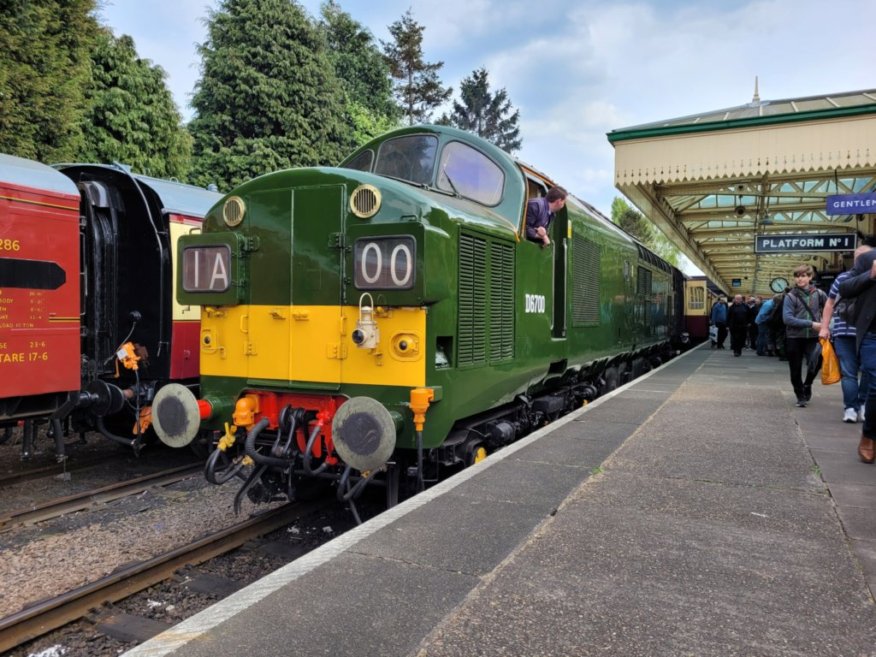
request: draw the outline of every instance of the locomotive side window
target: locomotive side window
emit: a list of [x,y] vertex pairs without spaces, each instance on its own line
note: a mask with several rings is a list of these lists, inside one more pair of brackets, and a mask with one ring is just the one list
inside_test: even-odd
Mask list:
[[404,180],[418,184],[429,185],[432,180],[438,141],[436,137],[429,135],[409,135],[386,141],[381,145],[374,169],[374,173]]
[[368,172],[371,170],[374,154],[372,150],[366,150],[347,163],[343,165],[346,168]]
[[437,184],[439,189],[455,193],[488,206],[494,206],[501,200],[504,184],[504,174],[498,166],[483,154],[467,145],[459,142],[451,142],[445,146],[440,157]]
[[416,243],[412,237],[402,237],[374,238],[362,238],[355,241],[354,248],[354,284],[358,289],[369,290],[396,290],[412,288],[415,281]]
[[183,290],[187,292],[223,292],[229,290],[231,283],[231,249],[225,245],[209,246],[185,247],[183,251]]

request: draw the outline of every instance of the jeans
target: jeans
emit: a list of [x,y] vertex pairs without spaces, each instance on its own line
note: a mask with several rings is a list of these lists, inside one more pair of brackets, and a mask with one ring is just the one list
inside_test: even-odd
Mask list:
[[758,329],[756,346],[758,355],[765,355],[767,352],[772,350],[769,344],[770,330],[766,323],[757,324]]
[[861,371],[859,384],[859,360],[856,348],[856,338],[852,336],[834,336],[833,345],[840,364],[842,389],[844,408],[857,410],[866,403],[869,381],[869,377],[866,371]]
[[[876,333],[868,332],[863,337],[859,353],[860,365],[862,372],[869,377],[869,381],[876,381]],[[868,389],[866,405],[866,415],[864,425],[862,431],[863,435],[871,438],[876,437],[876,416],[872,415],[876,412],[876,385],[870,385]]]

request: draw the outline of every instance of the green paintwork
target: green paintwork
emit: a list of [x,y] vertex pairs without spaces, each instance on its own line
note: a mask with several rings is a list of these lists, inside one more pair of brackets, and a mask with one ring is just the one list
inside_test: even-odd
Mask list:
[[[357,304],[362,293],[353,286],[353,246],[357,238],[391,235],[412,235],[417,245],[415,281],[412,289],[374,292],[377,305],[426,307],[426,385],[436,388],[440,399],[428,410],[423,445],[438,447],[458,420],[512,401],[517,395],[539,391],[550,377],[613,360],[668,341],[667,327],[673,305],[669,269],[641,261],[635,240],[571,196],[552,226],[553,249],[518,238],[527,198],[525,173],[511,156],[471,134],[444,127],[420,126],[391,132],[363,147],[349,158],[400,135],[427,133],[439,136],[439,149],[455,140],[473,146],[501,168],[505,176],[505,189],[498,204],[490,208],[451,194],[356,170],[341,168],[313,168],[282,171],[251,180],[231,192],[245,201],[247,209],[243,222],[232,230],[223,224],[221,202],[208,213],[203,235],[182,238],[182,244],[237,243],[232,270],[244,279],[243,294],[227,296],[228,303],[322,305]],[[513,269],[475,271],[474,280],[493,295],[484,307],[486,322],[508,302],[514,340],[490,357],[492,335],[488,329],[486,357],[479,363],[460,364],[460,303],[467,290],[458,277],[461,234],[513,257]],[[590,318],[573,322],[573,292],[576,240],[566,238],[570,224],[572,234],[587,240],[597,254],[599,279],[578,284],[599,297]],[[408,402],[409,388],[387,386],[352,386],[341,383],[339,395],[374,397],[405,418],[397,443],[404,449],[416,445]],[[363,182],[377,187],[383,197],[379,212],[370,219],[358,219],[349,209],[350,193]],[[247,388],[243,372],[240,379],[201,378],[202,395],[217,400],[234,399]],[[642,266],[650,271],[654,282],[646,295],[636,293],[637,271]],[[526,295],[544,302],[543,311],[527,312]],[[199,304],[199,295],[179,292],[180,303]],[[220,429],[227,416],[208,421],[209,428]],[[265,382],[265,389],[286,390],[281,382]],[[449,363],[438,357],[439,346]],[[313,393],[313,385],[300,390]]]

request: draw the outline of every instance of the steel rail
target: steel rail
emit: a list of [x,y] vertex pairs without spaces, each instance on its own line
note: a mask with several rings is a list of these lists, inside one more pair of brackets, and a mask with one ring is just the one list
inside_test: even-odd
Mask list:
[[68,459],[61,463],[54,463],[37,467],[19,472],[8,472],[0,474],[0,489],[31,480],[61,474],[65,472],[73,472],[121,458],[115,455],[99,455],[77,460]]
[[50,599],[38,602],[0,620],[0,654],[83,617],[96,607],[121,600],[171,577],[180,567],[198,564],[237,548],[253,538],[287,525],[306,514],[327,505],[326,500],[305,504],[287,504],[163,554],[116,571],[107,576]]
[[73,512],[82,510],[141,492],[150,488],[166,486],[181,480],[201,470],[203,465],[199,463],[182,466],[94,489],[46,502],[32,508],[13,511],[0,517],[0,533],[4,532],[25,524],[32,524]]

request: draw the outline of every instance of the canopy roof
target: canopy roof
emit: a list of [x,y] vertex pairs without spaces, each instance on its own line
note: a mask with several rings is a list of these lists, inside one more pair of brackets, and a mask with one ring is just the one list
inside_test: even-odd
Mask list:
[[[876,89],[774,101],[760,101],[756,90],[753,101],[745,105],[615,130],[607,135],[616,150],[615,185],[703,271],[725,289],[741,293],[770,294],[770,282],[779,277],[787,278],[796,265],[807,262],[821,271],[839,270],[850,252],[826,252],[755,254],[755,235],[874,233],[874,215],[826,215],[826,196],[876,191]],[[736,278],[741,284],[735,287],[730,284]]]

